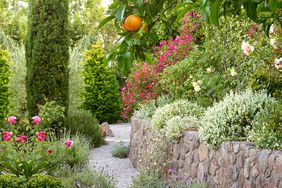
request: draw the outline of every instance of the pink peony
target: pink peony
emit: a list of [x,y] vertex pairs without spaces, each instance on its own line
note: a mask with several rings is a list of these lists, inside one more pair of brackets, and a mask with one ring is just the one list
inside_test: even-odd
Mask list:
[[242,45],[241,47],[245,55],[246,54],[248,56],[254,51],[254,47],[252,46],[248,43],[244,41],[243,40]]
[[11,134],[8,132],[4,132],[4,133],[3,137],[4,141],[9,142],[11,139]]
[[32,119],[34,124],[37,125],[39,125],[41,122],[41,118],[38,116],[34,116]]
[[45,132],[39,132],[38,134],[37,132],[38,139],[37,137],[38,141],[42,141],[41,142],[45,140],[46,138]]
[[70,148],[73,144],[73,141],[69,139],[67,139],[65,143],[66,148]]
[[16,120],[16,117],[15,116],[12,116],[8,117],[8,124],[12,125],[15,124]]

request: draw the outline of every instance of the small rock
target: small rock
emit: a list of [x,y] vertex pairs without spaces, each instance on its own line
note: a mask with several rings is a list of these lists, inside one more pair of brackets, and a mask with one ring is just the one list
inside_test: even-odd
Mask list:
[[109,124],[106,122],[102,123],[100,126],[100,130],[102,137],[110,136],[108,137],[114,137],[114,135],[111,129],[110,128]]

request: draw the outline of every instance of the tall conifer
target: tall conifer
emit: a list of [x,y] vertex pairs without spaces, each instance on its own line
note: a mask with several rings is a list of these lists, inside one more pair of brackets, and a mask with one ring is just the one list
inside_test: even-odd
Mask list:
[[55,100],[67,108],[68,100],[68,81],[69,75],[68,71],[69,53],[69,42],[67,29],[68,27],[68,17],[69,13],[68,8],[68,0],[30,0],[29,3],[28,32],[26,42],[27,78],[26,76],[27,98],[27,105],[30,115],[36,115],[38,112],[38,106],[44,104],[46,100]]

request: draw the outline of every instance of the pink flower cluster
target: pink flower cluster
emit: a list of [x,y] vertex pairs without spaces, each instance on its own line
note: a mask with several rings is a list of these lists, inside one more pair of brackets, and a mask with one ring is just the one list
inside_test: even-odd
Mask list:
[[4,141],[9,142],[11,139],[11,134],[8,132],[4,132],[3,137]]
[[187,35],[191,36],[196,40],[193,42],[197,43],[200,43],[202,38],[202,31],[201,33],[202,24],[201,15],[195,11],[190,11],[192,12],[187,12],[184,16],[182,20],[182,24],[180,28],[180,34],[183,36]]
[[[19,143],[22,143],[28,140],[28,137],[25,135],[21,135],[23,136],[16,136],[15,141]],[[11,141],[12,138],[12,134],[9,132],[4,132],[3,136],[3,140],[7,142]],[[17,118],[14,116],[9,116],[7,120],[9,125],[13,125],[16,124]],[[39,132],[38,134],[37,132],[37,137],[38,141],[44,141],[46,138],[45,132]],[[32,119],[33,124],[38,125],[41,123],[41,118],[38,116],[34,116]]]
[[19,137],[16,137],[16,142],[22,143],[28,140],[28,137],[24,135],[23,135]]
[[72,144],[73,146],[73,141],[71,139],[67,139],[65,142],[66,149],[67,148],[71,148]]
[[131,113],[137,102],[143,102],[141,101],[152,99],[157,97],[158,95],[157,87],[159,74],[155,66],[154,65],[150,65],[146,63],[143,63],[143,64],[135,66],[135,70],[132,75],[128,80],[126,84],[121,90],[121,97],[123,102],[121,116],[125,119],[129,118],[128,117]]
[[164,40],[160,42],[160,45],[154,48],[154,52],[153,55],[158,61],[158,63],[156,67],[158,72],[160,72],[165,68],[169,66],[173,65],[180,61],[181,61],[186,57],[188,56],[191,49],[191,43],[193,39],[192,36],[186,35],[184,36],[178,36],[174,39],[170,39],[167,41]]
[[46,138],[45,132],[40,132],[38,133],[37,134],[37,140],[41,142],[45,140]]

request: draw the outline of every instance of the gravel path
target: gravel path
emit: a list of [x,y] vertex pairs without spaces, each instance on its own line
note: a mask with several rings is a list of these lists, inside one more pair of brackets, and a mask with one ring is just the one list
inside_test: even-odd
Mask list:
[[132,178],[137,175],[137,171],[133,167],[131,163],[128,158],[124,159],[113,157],[111,153],[116,144],[122,143],[125,145],[129,145],[130,139],[130,134],[131,128],[130,124],[118,124],[110,125],[114,135],[114,137],[105,137],[108,144],[95,149],[91,152],[90,159],[90,165],[96,169],[102,171],[106,173],[110,176],[114,178],[117,183],[117,188],[127,188],[132,182]]

